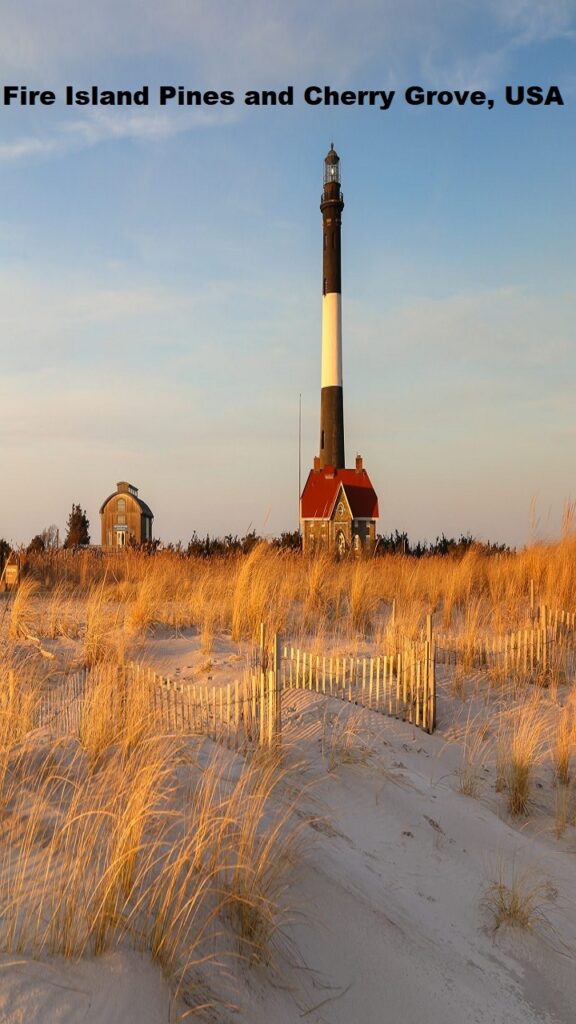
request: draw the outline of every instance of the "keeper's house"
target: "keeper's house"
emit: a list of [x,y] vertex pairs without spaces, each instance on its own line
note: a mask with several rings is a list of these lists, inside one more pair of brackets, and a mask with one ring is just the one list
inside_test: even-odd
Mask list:
[[320,550],[333,552],[343,557],[348,551],[372,555],[376,541],[376,520],[379,515],[378,500],[367,472],[363,467],[361,456],[357,456],[355,469],[337,468],[327,465],[320,469],[320,458],[314,458],[314,466],[309,475],[301,497],[301,521],[304,552],[311,553]]
[[138,489],[127,482],[123,481],[117,484],[117,491],[109,496],[100,507],[101,527],[101,548],[108,551],[116,550],[130,544],[138,545],[152,540],[152,530],[153,514],[150,508],[138,495]]

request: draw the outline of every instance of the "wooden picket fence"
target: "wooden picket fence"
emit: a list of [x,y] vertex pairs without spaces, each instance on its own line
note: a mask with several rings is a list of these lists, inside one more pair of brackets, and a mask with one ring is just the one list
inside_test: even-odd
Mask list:
[[271,747],[279,741],[281,734],[281,704],[277,681],[277,674],[273,669],[245,675],[243,679],[217,687],[206,684],[199,685],[174,680],[157,674],[153,670],[134,663],[130,668],[133,681],[149,686],[152,697],[154,718],[157,725],[167,731],[200,733],[231,749],[247,751],[256,747]]
[[535,593],[535,580],[530,580],[530,619],[539,623],[541,627],[546,625],[553,628],[555,638],[562,634],[571,634],[576,638],[576,611],[571,611],[564,609],[552,609],[544,604],[537,604]]
[[88,669],[83,669],[70,676],[63,682],[42,695],[35,709],[33,717],[33,723],[36,727],[47,729],[52,736],[77,735],[80,729],[83,708],[89,677]]
[[[149,712],[156,727],[168,733],[196,733],[205,735],[228,748],[246,752],[257,747],[270,747],[279,741],[281,731],[280,696],[277,684],[278,673],[273,670],[252,674],[221,687],[192,684],[168,678],[143,665],[132,663],[117,671],[125,686],[119,687],[119,693],[126,693],[126,686],[133,686],[149,695]],[[98,686],[99,670],[95,668],[90,670],[84,669],[69,678],[62,684],[43,695],[35,711],[34,724],[54,736],[79,735],[86,702]]]
[[436,633],[436,662],[441,665],[453,665],[462,664],[470,668],[482,668],[499,672],[505,675],[522,671],[526,674],[545,673],[548,669],[552,655],[551,648],[555,641],[552,633],[548,626],[536,626],[498,635],[464,637],[466,636]]
[[436,660],[439,665],[454,665],[461,664],[468,668],[477,668],[495,672],[504,676],[521,673],[525,676],[544,677],[555,668],[562,667],[567,678],[576,674],[576,652],[573,614],[558,610],[554,612],[542,605],[531,626],[501,634],[468,637],[443,633],[436,634]]
[[[282,649],[278,636],[268,645],[264,629],[245,678],[221,686],[189,683],[159,674],[149,667],[133,663],[117,671],[125,674],[123,682],[149,693],[149,709],[156,727],[168,733],[202,734],[227,747],[244,753],[280,744],[282,731],[281,707],[283,690],[300,689],[335,698],[405,721],[431,734],[436,726],[436,666],[464,665],[469,668],[493,669],[503,674],[543,675],[562,658],[566,671],[576,671],[576,648],[566,645],[566,631],[572,629],[572,619],[542,608],[532,626],[498,636],[464,636],[432,632],[431,616],[427,617],[426,633],[415,640],[396,634],[391,648],[375,657],[321,654],[287,644]],[[82,670],[42,696],[35,710],[34,723],[56,736],[79,734],[85,703],[99,682],[99,668]],[[126,686],[120,686],[119,692],[126,693]]]
[[547,627],[550,631],[554,640],[564,637],[569,637],[574,640],[576,637],[576,612],[571,612],[564,609],[552,609],[544,605],[540,605],[538,609],[536,618],[541,628]]
[[355,704],[377,712],[407,721],[429,733],[433,733],[436,722],[436,689],[434,640],[429,617],[426,639],[413,640],[399,636],[395,652],[374,657],[363,657],[315,654],[292,646],[284,646],[281,667],[281,685],[283,690],[290,688],[309,690]]
[[[373,658],[344,657],[331,655],[315,655],[292,646],[285,646],[283,659],[279,637],[275,637],[272,645],[266,645],[264,630],[249,672],[240,680],[220,686],[188,683],[161,675],[149,667],[136,663],[118,669],[118,688],[112,687],[110,693],[110,714],[118,713],[129,687],[145,694],[150,714],[156,727],[168,733],[201,734],[229,748],[247,753],[261,747],[272,747],[280,743],[282,728],[281,711],[282,691],[292,688],[305,689],[360,705],[376,712],[397,717],[429,732],[433,732],[436,715],[436,701],[434,645],[430,622],[426,637],[416,641],[401,638],[396,651]],[[80,734],[86,703],[97,690],[102,669],[96,668],[82,670],[42,696],[35,711],[34,724],[55,736]]]

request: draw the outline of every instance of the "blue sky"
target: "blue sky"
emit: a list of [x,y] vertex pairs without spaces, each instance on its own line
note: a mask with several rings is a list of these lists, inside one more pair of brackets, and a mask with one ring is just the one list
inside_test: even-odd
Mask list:
[[[155,534],[167,542],[199,533],[279,532],[297,526],[298,395],[302,393],[304,474],[317,450],[319,426],[322,160],[332,138],[342,158],[344,391],[347,462],[361,451],[380,498],[380,530],[406,529],[414,539],[463,532],[516,544],[557,531],[564,502],[575,495],[576,439],[574,325],[576,6],[573,1],[365,0],[359,3],[213,2],[103,2],[0,0],[0,84],[55,90],[53,107],[0,106],[0,490],[0,536],[22,543],[53,521],[62,528],[73,501],[87,508],[94,540],[99,538],[98,507],[120,478],[134,482],[155,513]],[[329,84],[334,89],[396,89],[390,110],[304,105],[305,86]],[[149,108],[65,107],[62,94],[66,85],[151,90]],[[409,107],[402,95],[411,84],[430,89],[484,89],[495,107]],[[159,84],[235,91],[234,106],[160,108],[155,100]],[[565,106],[508,107],[503,96],[505,85],[559,85]],[[246,89],[282,89],[294,85],[294,107],[248,108],[241,102]]]

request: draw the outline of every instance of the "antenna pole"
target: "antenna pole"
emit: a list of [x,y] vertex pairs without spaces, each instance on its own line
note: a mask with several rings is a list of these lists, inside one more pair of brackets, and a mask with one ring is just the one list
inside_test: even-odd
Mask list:
[[302,397],[300,392],[299,397],[299,407],[298,430],[298,532],[301,533],[300,520],[300,507],[301,485],[301,421]]

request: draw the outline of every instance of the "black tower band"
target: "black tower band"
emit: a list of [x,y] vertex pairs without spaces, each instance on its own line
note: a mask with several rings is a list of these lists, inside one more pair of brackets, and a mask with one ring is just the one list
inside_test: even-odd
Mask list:
[[344,203],[340,185],[340,159],[332,146],[324,161],[324,187],[320,207],[323,218],[323,285],[322,340],[320,467],[328,465],[343,469],[345,465],[342,372],[341,291],[341,217]]

